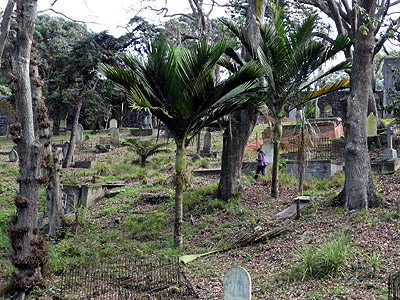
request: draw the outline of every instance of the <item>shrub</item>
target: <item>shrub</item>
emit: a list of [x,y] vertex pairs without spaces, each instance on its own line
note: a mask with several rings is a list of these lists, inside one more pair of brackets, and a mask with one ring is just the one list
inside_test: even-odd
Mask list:
[[290,278],[297,280],[303,280],[307,278],[319,278],[332,277],[343,272],[348,265],[351,253],[351,248],[347,242],[347,238],[344,233],[342,233],[336,236],[332,236],[323,244],[318,249],[311,245],[306,246],[301,250],[296,258],[298,263],[294,265],[290,273]]

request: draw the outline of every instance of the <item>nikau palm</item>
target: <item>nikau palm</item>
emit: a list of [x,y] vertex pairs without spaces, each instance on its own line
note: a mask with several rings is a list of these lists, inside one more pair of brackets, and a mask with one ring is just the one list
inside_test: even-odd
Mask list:
[[[341,35],[332,46],[316,40],[316,27],[317,15],[312,15],[307,18],[299,25],[294,25],[288,21],[283,9],[274,3],[271,7],[273,15],[271,22],[260,26],[261,38],[258,49],[253,49],[246,36],[231,23],[224,22],[235,34],[246,48],[258,59],[263,67],[263,76],[265,83],[264,101],[274,118],[273,137],[274,149],[272,173],[272,182],[271,197],[278,197],[278,176],[279,146],[282,134],[282,118],[286,115],[285,108],[290,110],[299,106],[310,100],[338,89],[348,87],[348,81],[341,81],[317,92],[304,95],[314,82],[334,72],[349,67],[349,62],[342,62],[317,77],[312,77],[313,73],[323,64],[334,57],[339,52],[345,48],[351,46],[351,40]],[[240,65],[244,62],[230,50],[229,55]],[[225,61],[227,67],[231,66]]]
[[262,73],[262,69],[256,64],[246,64],[237,72],[225,80],[217,83],[211,74],[227,47],[227,43],[223,41],[215,43],[211,46],[202,41],[186,49],[178,47],[170,48],[164,41],[159,41],[152,44],[149,48],[149,56],[145,59],[124,54],[119,56],[124,66],[120,67],[103,66],[101,69],[104,75],[130,91],[130,100],[133,106],[148,109],[161,120],[170,131],[174,138],[176,145],[175,178],[175,217],[174,240],[175,246],[179,247],[183,245],[182,229],[183,193],[185,185],[186,161],[186,148],[192,138],[203,128],[212,122],[234,110],[250,105],[254,105],[258,98],[254,97],[249,99],[249,95],[258,89],[256,80]]

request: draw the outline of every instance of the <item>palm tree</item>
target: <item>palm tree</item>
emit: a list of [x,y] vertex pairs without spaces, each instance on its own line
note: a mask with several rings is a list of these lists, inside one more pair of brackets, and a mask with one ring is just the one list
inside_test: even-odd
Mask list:
[[[282,134],[282,120],[286,113],[285,109],[291,110],[315,98],[338,89],[348,87],[348,81],[343,80],[327,88],[322,89],[316,93],[311,93],[304,96],[312,84],[316,81],[336,71],[348,68],[350,64],[346,61],[336,65],[317,77],[312,78],[313,73],[322,65],[346,47],[350,47],[352,42],[349,38],[341,36],[332,44],[328,45],[315,39],[316,35],[316,27],[317,15],[308,16],[300,25],[293,25],[286,16],[283,9],[276,4],[271,5],[272,15],[272,21],[260,26],[261,38],[258,50],[252,48],[243,31],[239,30],[231,23],[224,21],[231,31],[239,38],[242,43],[260,62],[263,67],[263,76],[265,83],[264,101],[274,119],[273,136],[274,149],[273,160],[271,197],[278,197],[278,179],[279,147]],[[242,59],[230,50],[228,54],[240,65],[244,64]],[[233,68],[229,63],[225,62],[227,67]]]
[[183,196],[186,174],[186,148],[192,138],[203,128],[207,126],[212,122],[234,110],[243,108],[247,105],[255,105],[258,99],[256,96],[249,99],[249,94],[258,90],[256,79],[262,74],[262,68],[257,64],[246,64],[237,72],[225,80],[217,83],[211,74],[227,47],[227,42],[223,41],[217,42],[210,46],[203,41],[193,45],[186,49],[178,47],[170,48],[164,41],[158,41],[150,45],[147,60],[125,54],[118,56],[123,63],[123,67],[102,66],[101,70],[107,77],[129,90],[131,103],[136,107],[148,109],[161,120],[170,131],[174,138],[176,145],[175,178],[175,212],[174,243],[177,248],[183,245],[182,228]]
[[169,149],[165,147],[167,147],[168,143],[164,143],[158,144],[150,140],[149,140],[127,139],[127,144],[130,150],[133,151],[140,156],[141,162],[141,167],[146,167],[147,158],[154,155],[158,153],[167,152],[169,152]]

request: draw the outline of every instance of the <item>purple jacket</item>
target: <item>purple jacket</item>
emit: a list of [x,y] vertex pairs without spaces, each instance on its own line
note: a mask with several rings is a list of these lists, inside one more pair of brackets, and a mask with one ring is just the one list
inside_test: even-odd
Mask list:
[[257,166],[265,166],[267,165],[266,158],[263,152],[259,152],[257,159]]

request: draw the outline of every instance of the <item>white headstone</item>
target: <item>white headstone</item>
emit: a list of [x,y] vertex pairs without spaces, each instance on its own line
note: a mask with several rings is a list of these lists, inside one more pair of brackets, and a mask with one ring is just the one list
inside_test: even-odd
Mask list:
[[64,128],[62,129],[66,128],[66,124],[67,125],[65,118],[64,120],[60,120],[60,128]]
[[294,110],[289,111],[289,118],[295,120],[296,119],[296,115],[297,109],[292,109]]
[[18,159],[18,154],[17,152],[14,148],[10,151],[9,156],[9,161],[12,162],[16,162]]
[[271,140],[267,140],[263,143],[262,148],[262,149],[265,155],[266,159],[267,162],[269,163],[273,162],[273,148],[274,146],[272,141]]
[[118,123],[116,119],[111,119],[110,122],[110,129],[113,128],[117,128]]
[[373,113],[371,112],[369,116],[367,118],[367,136],[376,136],[377,134],[377,119]]
[[224,278],[223,286],[224,292],[223,300],[251,300],[251,279],[249,274],[244,268],[240,267],[234,267],[229,269]]
[[76,137],[75,144],[78,145],[82,145],[83,141],[83,132],[84,130],[82,125],[80,124],[77,125],[76,133]]

